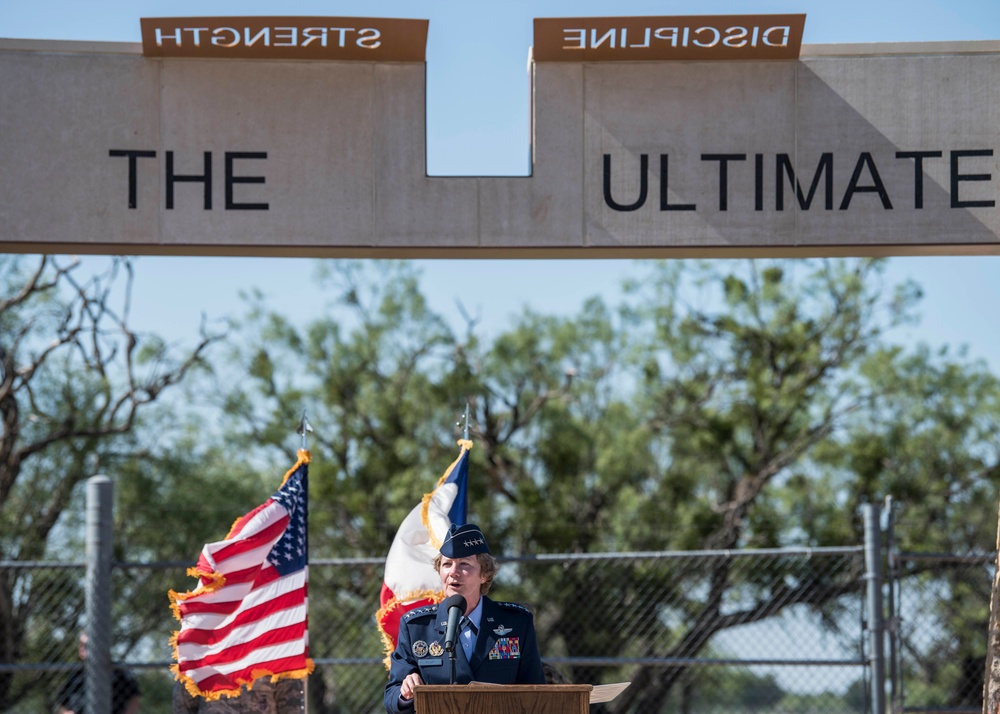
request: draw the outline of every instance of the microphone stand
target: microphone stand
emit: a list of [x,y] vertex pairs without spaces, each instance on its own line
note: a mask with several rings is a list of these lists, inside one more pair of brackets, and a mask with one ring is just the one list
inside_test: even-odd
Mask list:
[[450,680],[449,684],[453,685],[456,684],[457,675],[456,674],[456,657],[455,646],[453,646],[448,650],[450,661]]
[[462,613],[466,608],[466,599],[457,593],[447,598],[440,606],[447,611],[448,617],[445,641],[445,648],[450,658],[450,684],[455,684],[457,679],[456,668],[456,647],[459,636],[458,624]]

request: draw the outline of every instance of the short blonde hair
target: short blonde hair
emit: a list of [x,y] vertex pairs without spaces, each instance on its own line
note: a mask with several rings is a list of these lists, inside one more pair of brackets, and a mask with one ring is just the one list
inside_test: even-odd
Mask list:
[[[481,568],[481,572],[484,579],[480,587],[480,595],[488,594],[498,570],[498,564],[495,558],[489,553],[477,553],[476,557]],[[434,571],[439,573],[444,556],[438,553],[433,562]]]

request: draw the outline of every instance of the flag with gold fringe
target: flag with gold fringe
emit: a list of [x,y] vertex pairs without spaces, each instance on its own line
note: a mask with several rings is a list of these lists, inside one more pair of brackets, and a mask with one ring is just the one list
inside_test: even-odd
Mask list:
[[204,545],[196,567],[189,569],[187,574],[200,579],[194,590],[181,593],[169,591],[172,610],[182,627],[171,638],[176,663],[171,670],[191,694],[211,700],[239,695],[242,684],[250,688],[258,678],[304,678],[315,668],[308,652],[308,569],[307,504],[309,451],[303,448],[298,451],[298,462],[286,473],[279,489],[264,503],[236,521],[224,540]]
[[452,524],[466,524],[467,503],[468,457],[473,443],[467,439],[458,440],[460,455],[447,469],[432,492],[424,495],[421,502],[409,512],[398,529],[386,559],[384,579],[380,596],[381,607],[375,615],[387,656],[395,649],[401,616],[415,608],[440,602],[443,598],[440,579],[431,566],[444,537]]

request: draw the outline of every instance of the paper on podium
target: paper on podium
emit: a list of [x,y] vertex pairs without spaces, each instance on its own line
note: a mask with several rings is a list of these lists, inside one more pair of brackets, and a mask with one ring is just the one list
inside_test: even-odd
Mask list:
[[619,694],[630,685],[630,681],[612,684],[600,685],[594,685],[591,693],[590,700],[591,704],[603,703],[612,701]]
[[[590,704],[604,703],[609,702],[616,698],[620,693],[630,685],[630,682],[617,683],[601,685],[592,685],[592,689],[589,700]],[[486,685],[494,687],[504,685],[496,685],[488,682],[472,681],[469,685]]]

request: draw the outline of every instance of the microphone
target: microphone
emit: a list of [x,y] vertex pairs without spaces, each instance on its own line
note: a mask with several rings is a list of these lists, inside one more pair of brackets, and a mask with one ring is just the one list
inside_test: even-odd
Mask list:
[[458,631],[458,627],[465,610],[467,604],[466,599],[461,595],[455,594],[446,598],[443,603],[444,607],[447,611],[448,617],[444,646],[446,651],[450,653],[454,652]]

